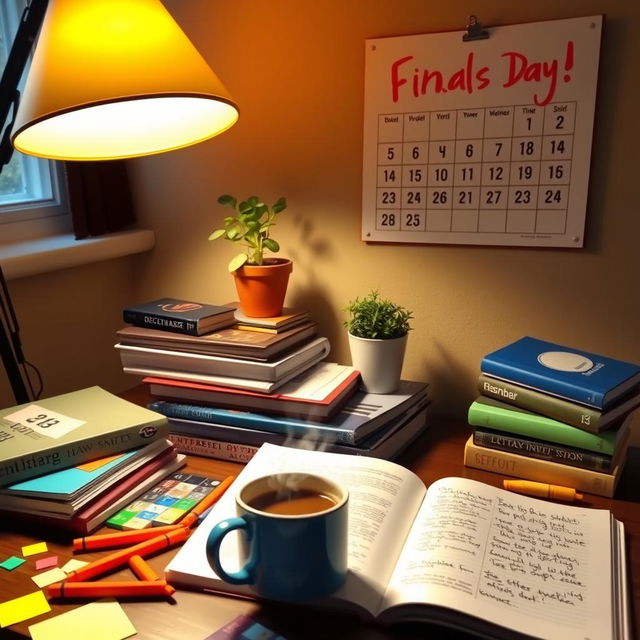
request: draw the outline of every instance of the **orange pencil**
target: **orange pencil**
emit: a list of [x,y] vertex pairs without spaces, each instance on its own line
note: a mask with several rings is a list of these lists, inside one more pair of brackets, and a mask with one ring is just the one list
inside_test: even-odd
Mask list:
[[176,530],[183,525],[177,524],[164,526],[154,527],[133,531],[121,531],[78,538],[73,540],[73,551],[86,551],[107,548],[112,548],[141,542],[157,536],[167,532]]
[[134,555],[145,557],[152,554],[184,541],[190,535],[190,531],[184,527],[179,527],[174,530],[142,542],[131,547],[114,552],[98,560],[92,562],[68,574],[66,582],[80,582],[108,572],[127,563],[130,557]]
[[170,596],[175,592],[175,588],[163,581],[113,581],[91,582],[69,582],[66,581],[49,585],[47,592],[50,598],[86,598],[115,597]]
[[140,556],[136,554],[129,558],[128,563],[134,574],[142,581],[157,581],[161,579],[153,570],[147,562]]
[[182,527],[190,527],[197,522],[199,516],[211,506],[218,501],[235,479],[233,475],[227,477],[209,494],[190,511],[179,523]]

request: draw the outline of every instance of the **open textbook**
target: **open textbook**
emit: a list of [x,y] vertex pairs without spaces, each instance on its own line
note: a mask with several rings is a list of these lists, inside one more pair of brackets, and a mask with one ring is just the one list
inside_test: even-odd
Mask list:
[[[389,461],[264,444],[241,472],[236,481],[167,566],[167,579],[173,583],[252,597],[251,588],[224,583],[208,565],[204,544],[214,524],[235,514],[235,489],[253,478],[282,471],[303,471],[328,475],[349,488],[349,573],[345,584],[324,604],[350,607],[386,623],[422,621],[450,626],[491,638],[625,639],[631,637],[629,618],[623,525],[607,511],[553,503],[512,493],[464,478],[443,478],[427,488],[414,473]],[[237,540],[231,535],[222,548],[222,563],[230,571],[238,568]]]

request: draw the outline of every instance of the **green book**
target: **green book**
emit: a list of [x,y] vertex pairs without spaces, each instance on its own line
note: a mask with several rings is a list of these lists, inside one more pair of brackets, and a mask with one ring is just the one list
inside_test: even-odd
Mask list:
[[613,455],[619,442],[624,438],[625,432],[629,427],[630,421],[625,421],[623,428],[594,434],[556,420],[518,408],[488,397],[478,397],[470,406],[468,412],[468,421],[470,425],[486,427],[501,431],[546,441],[598,452],[608,455]]
[[481,374],[478,383],[478,389],[481,394],[560,421],[593,433],[597,433],[611,426],[640,405],[640,389],[636,388],[614,405],[605,411],[592,407],[574,402],[508,381]]
[[154,440],[168,437],[168,425],[166,417],[114,395],[99,387],[95,386],[80,390],[0,410],[0,486],[70,467],[148,444]]

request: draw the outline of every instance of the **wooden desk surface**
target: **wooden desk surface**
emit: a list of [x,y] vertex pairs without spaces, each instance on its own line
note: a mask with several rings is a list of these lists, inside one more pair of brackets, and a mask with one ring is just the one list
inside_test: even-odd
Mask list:
[[[124,608],[138,632],[137,638],[148,640],[202,640],[238,615],[249,614],[289,640],[325,640],[330,637],[353,640],[395,640],[425,637],[425,629],[389,630],[363,623],[349,616],[335,615],[302,607],[279,605],[261,605],[254,602],[178,589],[174,604],[163,601],[122,601]],[[397,461],[417,473],[427,485],[444,476],[459,476],[475,479],[499,487],[504,476],[463,467],[462,460],[464,443],[470,432],[470,426],[432,420],[431,427]],[[586,505],[608,509],[625,524],[628,544],[628,560],[631,573],[631,589],[634,629],[640,610],[640,493],[639,476],[640,450],[633,449],[615,500],[588,495]],[[61,565],[73,556],[69,542],[52,542],[52,533],[45,530],[27,532],[17,529],[8,532],[4,525],[0,534],[0,558],[20,553],[20,547],[36,540],[48,540],[50,552],[59,556]],[[34,574],[33,562],[27,562],[16,570],[0,574],[0,602],[37,590],[29,577]],[[190,456],[186,471],[204,475],[237,474],[242,467],[232,463]],[[1,638],[28,637],[27,626],[79,605],[75,604],[54,605],[50,613],[13,626],[11,632],[0,632]],[[175,549],[149,559],[153,568],[160,574],[174,553]],[[460,633],[438,630],[433,637],[455,639],[467,637]],[[108,579],[131,579],[127,569],[112,575]],[[87,561],[101,556],[101,552],[76,555]]]

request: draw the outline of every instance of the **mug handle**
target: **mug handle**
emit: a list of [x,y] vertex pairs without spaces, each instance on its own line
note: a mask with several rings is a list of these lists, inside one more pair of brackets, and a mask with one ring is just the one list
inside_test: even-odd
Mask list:
[[231,584],[249,584],[252,580],[252,570],[255,563],[250,559],[238,572],[228,572],[222,567],[219,556],[220,547],[226,534],[235,530],[244,530],[246,536],[249,540],[251,536],[251,530],[250,523],[242,517],[233,517],[222,521],[215,525],[209,534],[206,544],[206,554],[209,563],[223,580]]

